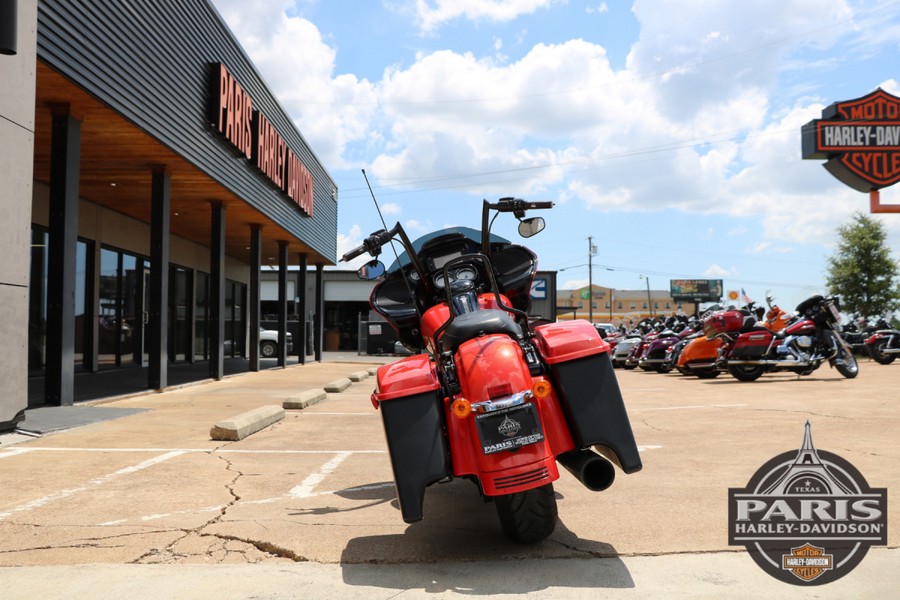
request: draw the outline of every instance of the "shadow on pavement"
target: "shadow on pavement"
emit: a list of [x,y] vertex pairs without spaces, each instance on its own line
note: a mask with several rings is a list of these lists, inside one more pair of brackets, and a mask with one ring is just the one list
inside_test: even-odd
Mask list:
[[[398,534],[356,537],[350,540],[342,552],[341,563],[344,583],[356,586],[369,586],[436,593],[447,591],[476,595],[529,593],[557,587],[612,588],[633,588],[635,583],[614,547],[604,542],[580,539],[560,521],[551,537],[539,544],[526,546],[514,544],[503,535],[494,506],[481,498],[474,484],[462,479],[435,485],[426,490],[424,520],[408,525],[402,522],[393,488],[381,484],[352,488],[358,490],[370,488],[368,498],[378,502],[390,501],[396,512],[397,527],[404,529]],[[603,558],[607,560],[587,562],[560,560],[548,569],[548,559]],[[565,509],[564,501],[559,504],[562,513]]]

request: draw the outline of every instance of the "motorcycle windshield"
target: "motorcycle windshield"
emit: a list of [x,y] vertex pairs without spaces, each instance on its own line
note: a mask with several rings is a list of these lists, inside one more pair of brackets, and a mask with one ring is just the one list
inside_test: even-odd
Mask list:
[[[412,242],[413,251],[418,255],[424,246],[429,242],[443,236],[452,236],[457,237],[461,235],[477,244],[481,244],[481,232],[472,228],[459,226],[439,230],[425,235]],[[394,272],[410,264],[410,261],[406,250],[391,264],[387,271]],[[490,239],[491,244],[510,244],[509,240],[495,234],[491,234]]]

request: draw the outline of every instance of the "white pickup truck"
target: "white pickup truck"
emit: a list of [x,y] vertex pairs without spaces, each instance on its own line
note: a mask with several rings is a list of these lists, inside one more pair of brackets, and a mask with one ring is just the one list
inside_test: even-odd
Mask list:
[[[277,356],[277,350],[278,332],[275,330],[266,330],[260,326],[260,355],[264,358],[273,358]],[[292,351],[292,333],[286,332],[286,346],[288,352]]]

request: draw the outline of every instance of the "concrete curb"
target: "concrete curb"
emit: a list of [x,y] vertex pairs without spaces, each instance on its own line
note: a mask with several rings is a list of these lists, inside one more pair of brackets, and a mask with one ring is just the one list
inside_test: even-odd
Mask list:
[[307,390],[294,397],[289,398],[284,401],[282,407],[285,409],[304,409],[312,405],[325,400],[327,396],[325,389],[310,389],[312,390]]
[[370,367],[366,370],[370,376],[374,376],[377,375],[378,369],[380,367]]
[[336,380],[329,383],[324,386],[324,391],[331,393],[337,393],[342,392],[349,388],[352,383],[349,378],[342,378],[337,380]]
[[363,381],[369,377],[368,371],[358,371],[347,375],[351,382],[359,382]]
[[285,414],[282,407],[268,405],[242,413],[230,419],[218,422],[210,430],[210,439],[224,441],[238,441],[284,418]]

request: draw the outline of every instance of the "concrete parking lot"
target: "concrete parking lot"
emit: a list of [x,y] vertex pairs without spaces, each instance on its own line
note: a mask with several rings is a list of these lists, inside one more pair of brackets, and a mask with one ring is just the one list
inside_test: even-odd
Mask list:
[[[512,546],[502,535],[493,506],[481,501],[473,484],[460,480],[428,488],[423,521],[409,526],[400,519],[380,419],[368,399],[375,382],[370,378],[303,410],[289,411],[283,420],[237,443],[210,440],[213,423],[258,406],[271,405],[361,369],[360,363],[332,361],[238,376],[159,394],[147,394],[104,404],[102,408],[145,409],[128,415],[32,439],[0,435],[0,583],[12,598],[55,597],[207,598],[380,597],[454,595],[645,598],[650,597],[892,597],[900,584],[899,528],[894,499],[900,484],[900,364],[884,366],[863,360],[859,377],[848,381],[826,366],[807,377],[772,373],[753,383],[739,383],[726,374],[712,380],[617,370],[644,463],[641,473],[620,476],[609,490],[592,494],[566,473],[555,483],[561,523],[548,541],[533,547]],[[742,487],[760,466],[775,455],[799,448],[808,419],[816,448],[838,454],[859,469],[871,486],[889,489],[888,548],[875,547],[856,570],[832,585],[801,589],[778,582],[761,571],[742,548],[727,545],[727,488]]]

